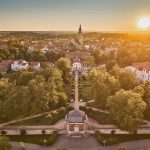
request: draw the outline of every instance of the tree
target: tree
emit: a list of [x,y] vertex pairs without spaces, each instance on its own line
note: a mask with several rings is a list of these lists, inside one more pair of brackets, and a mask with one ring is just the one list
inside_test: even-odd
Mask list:
[[140,80],[136,77],[136,75],[131,72],[127,70],[123,70],[120,74],[119,76],[119,80],[122,88],[126,90],[130,90],[133,89],[140,84]]
[[9,143],[9,139],[5,136],[0,136],[0,149],[3,150],[10,150],[11,148],[11,147]]
[[113,94],[120,89],[120,85],[119,81],[109,74],[104,70],[94,69],[92,69],[89,74],[89,78],[91,81],[92,85],[92,89],[94,98],[97,105],[98,106],[102,107],[100,108],[105,108],[106,106],[106,101],[107,97],[111,95],[112,94]]
[[65,58],[60,58],[56,63],[57,68],[60,70],[61,70],[62,74],[62,77],[64,81],[64,83],[70,83],[71,78],[70,80],[71,76],[70,77],[71,68],[71,64],[69,59]]
[[141,96],[142,98],[144,96],[145,92],[142,86],[140,85],[138,86],[136,86],[132,91],[135,93],[139,93]]
[[46,54],[47,60],[53,63],[55,62],[60,58],[64,56],[63,52],[50,51],[46,52]]
[[109,109],[111,115],[115,123],[118,127],[122,129],[131,132],[129,133],[134,133],[141,124],[142,124],[143,120],[143,113],[146,107],[146,103],[142,100],[141,96],[139,93],[135,93],[131,91],[127,91],[121,90],[117,92],[115,92],[117,93],[113,96],[108,97],[107,102],[107,106]]
[[39,51],[35,51],[31,52],[30,56],[30,58],[31,56],[30,61],[36,61],[43,62],[47,61],[47,59],[45,55],[42,51],[38,50]]
[[87,62],[86,60],[88,67],[93,67],[95,62],[95,58],[93,56],[89,56],[91,57],[88,57]]
[[117,63],[117,61],[115,60],[108,60],[106,63],[106,67],[108,71],[112,69],[112,67],[116,65]]
[[117,65],[114,65],[116,66],[113,66],[111,70],[109,72],[111,75],[118,79],[119,79],[119,77],[122,71],[124,70],[121,68]]
[[21,130],[20,128],[20,135],[23,136],[27,134],[26,129],[22,128]]
[[150,119],[150,81],[146,81],[142,86],[144,90],[144,93],[143,98],[146,103],[147,103],[147,107],[144,114],[146,115],[144,116],[148,119]]
[[1,88],[0,93],[0,121],[5,120],[7,117],[7,113],[8,113],[5,108],[6,108],[6,105],[5,104],[7,100],[11,97],[11,93],[14,88],[15,85],[11,83],[9,83],[8,79],[2,79],[4,78],[0,79],[0,90]]
[[144,100],[150,100],[150,81],[145,81],[145,82],[142,86],[144,90]]
[[68,99],[67,95],[63,92],[60,92],[56,95],[58,95],[58,102],[57,106],[60,107],[65,106],[67,103],[67,99]]
[[9,94],[9,98],[5,100],[4,104],[4,108],[7,116],[7,119],[11,119],[15,118],[19,115],[27,115],[30,111],[31,109],[29,104],[31,99],[30,91],[29,90],[27,86],[15,86],[14,84],[14,88],[13,86],[10,91],[7,91],[11,94]]
[[99,50],[94,50],[92,53],[93,58],[94,57],[96,65],[97,64],[99,64],[101,60],[101,51]]
[[39,113],[45,111],[46,111],[50,108],[49,107],[48,105],[51,98],[51,96],[49,92],[51,91],[48,90],[48,86],[45,81],[43,77],[44,76],[37,76],[36,78],[31,80],[28,84],[29,90],[30,90],[31,100],[32,100],[30,104],[32,112],[35,113]]
[[27,85],[28,81],[29,82],[32,78],[33,80],[34,74],[33,72],[23,71],[22,73],[21,71],[19,78],[17,80],[17,85]]

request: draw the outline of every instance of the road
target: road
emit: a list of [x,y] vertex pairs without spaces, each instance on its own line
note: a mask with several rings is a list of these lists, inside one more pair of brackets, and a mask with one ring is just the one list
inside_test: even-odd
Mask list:
[[[104,147],[104,146],[99,144],[95,138],[94,136],[85,137],[81,138],[72,138],[68,137],[65,135],[61,135],[53,145],[49,147],[45,147],[45,150],[55,150],[59,148],[66,148],[68,150],[116,150],[119,148],[117,147],[123,146],[128,150],[145,150],[145,148],[149,148],[150,146],[150,140],[144,140],[136,141],[126,142],[110,146],[108,146]],[[27,150],[43,150],[43,146],[36,145],[32,144],[25,144]],[[17,150],[19,146],[19,143],[13,142],[11,142],[13,149],[11,150]]]

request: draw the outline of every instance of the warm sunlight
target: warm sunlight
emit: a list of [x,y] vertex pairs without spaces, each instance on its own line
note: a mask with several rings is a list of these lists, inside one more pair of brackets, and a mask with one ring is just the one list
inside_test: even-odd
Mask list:
[[140,28],[144,28],[144,29],[149,27],[150,25],[150,18],[144,17],[142,18],[138,21],[138,25]]

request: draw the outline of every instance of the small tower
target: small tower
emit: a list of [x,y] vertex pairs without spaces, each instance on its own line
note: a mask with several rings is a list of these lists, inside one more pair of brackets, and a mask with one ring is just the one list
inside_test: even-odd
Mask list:
[[80,49],[82,49],[83,43],[83,37],[82,32],[83,34],[82,29],[82,28],[81,24],[80,24],[77,38]]
[[77,33],[82,34],[82,30],[81,23],[79,27],[79,32]]

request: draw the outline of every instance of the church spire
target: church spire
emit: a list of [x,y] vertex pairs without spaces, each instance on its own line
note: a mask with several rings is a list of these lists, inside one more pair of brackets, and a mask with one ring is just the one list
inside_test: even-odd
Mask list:
[[79,32],[77,33],[82,34],[82,30],[81,23],[79,27]]

